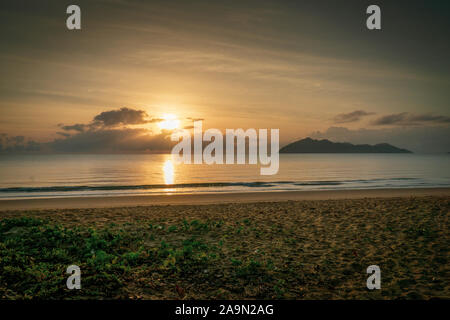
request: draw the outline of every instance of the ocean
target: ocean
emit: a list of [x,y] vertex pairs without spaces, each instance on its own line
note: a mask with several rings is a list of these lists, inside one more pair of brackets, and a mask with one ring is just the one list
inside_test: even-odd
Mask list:
[[133,195],[179,193],[202,193],[319,190],[395,188],[434,187],[450,187],[450,154],[280,154],[280,169],[277,175],[266,176],[260,175],[259,165],[237,165],[175,164],[170,154],[134,155],[70,155],[0,155],[0,199],[40,198]]

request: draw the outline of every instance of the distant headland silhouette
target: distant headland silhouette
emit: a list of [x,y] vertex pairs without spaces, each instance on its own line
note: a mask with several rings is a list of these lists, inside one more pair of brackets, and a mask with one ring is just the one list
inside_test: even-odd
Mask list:
[[411,151],[398,148],[387,143],[382,143],[373,145],[365,144],[356,145],[349,143],[337,142],[333,142],[326,139],[320,140],[316,140],[308,137],[289,144],[280,149],[279,153],[412,153]]

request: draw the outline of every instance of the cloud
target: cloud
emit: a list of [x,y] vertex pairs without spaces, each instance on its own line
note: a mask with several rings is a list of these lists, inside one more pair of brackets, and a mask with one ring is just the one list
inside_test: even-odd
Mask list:
[[143,124],[161,121],[161,119],[148,119],[148,115],[145,111],[141,110],[136,110],[124,107],[118,110],[112,110],[103,112],[94,117],[93,123],[102,125],[107,127],[121,125],[134,125]]
[[440,115],[426,114],[421,114],[417,115],[405,112],[401,113],[393,114],[380,117],[372,122],[372,124],[381,126],[386,125],[395,125],[412,126],[428,124],[450,124],[450,117]]
[[56,132],[56,134],[66,137],[70,137],[71,135],[71,134],[64,132]]
[[336,116],[334,118],[335,123],[346,123],[359,121],[362,117],[370,115],[373,115],[374,113],[361,110],[357,110],[352,112],[339,114]]
[[69,131],[84,132],[90,130],[96,130],[102,127],[111,127],[131,125],[137,125],[151,123],[156,123],[164,120],[163,119],[155,118],[151,119],[148,115],[144,110],[137,110],[124,107],[117,110],[113,110],[105,111],[95,116],[91,122],[86,124],[81,124],[65,125],[61,123],[57,126],[65,131]]
[[151,134],[149,130],[141,128],[123,128],[119,129],[108,129],[92,130],[78,133],[69,137],[56,139],[47,144],[48,149],[57,152],[68,152],[109,153],[149,153],[166,152],[171,150],[173,143],[170,139],[171,132],[165,131],[156,135]]
[[450,141],[448,138],[450,135],[450,126],[434,126],[430,127],[400,127],[372,129],[359,129],[353,130],[343,127],[331,127],[324,131],[317,131],[308,135],[315,139],[328,139],[337,142],[348,142],[358,144],[367,144],[388,143],[398,147],[421,153],[450,152]]
[[2,133],[0,136],[0,152],[5,153],[12,153],[33,152],[40,151],[40,144],[32,140],[28,139],[23,136],[10,136],[6,134]]
[[131,128],[127,125],[138,125],[162,121],[162,119],[152,118],[143,110],[138,110],[124,107],[116,110],[105,111],[95,116],[91,122],[86,124],[58,125],[65,131],[71,131],[75,133],[71,134],[63,132],[56,132],[64,138],[58,138],[53,141],[46,144],[46,149],[56,152],[69,152],[110,153],[133,153],[156,152],[165,152],[170,150],[173,144],[170,138],[170,131],[163,131],[159,134],[153,134],[150,130],[143,128]]
[[203,118],[196,118],[188,117],[185,119],[192,121],[193,122],[198,121],[202,121],[205,119]]
[[[186,117],[186,120],[193,122],[198,121],[202,121],[206,120],[204,118],[200,118]],[[190,130],[194,128],[194,126],[190,124],[185,126],[184,125],[183,129],[188,130]]]
[[52,141],[39,143],[25,138],[21,136],[12,137],[5,134],[0,134],[0,153],[39,152],[50,153],[54,152],[61,153],[149,153],[170,152],[172,146],[177,142],[172,142],[170,138],[172,131],[168,130],[162,130],[161,133],[155,134],[150,129],[128,126],[158,122],[162,119],[152,118],[144,111],[127,108],[121,108],[121,109],[102,112],[94,117],[90,123],[80,123],[69,125],[57,124],[63,130],[55,133],[60,136]]
[[62,129],[66,131],[75,131],[82,132],[89,128],[89,125],[84,124],[80,124],[68,125],[59,124],[58,126]]

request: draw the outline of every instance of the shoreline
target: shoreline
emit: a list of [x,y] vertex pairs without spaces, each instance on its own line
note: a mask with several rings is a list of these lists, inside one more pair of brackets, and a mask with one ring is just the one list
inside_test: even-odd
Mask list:
[[16,210],[49,209],[105,208],[118,207],[129,207],[163,205],[191,205],[233,203],[277,202],[310,200],[340,200],[347,199],[380,198],[415,197],[436,196],[450,196],[450,188],[417,188],[387,189],[339,190],[301,191],[259,192],[238,193],[184,194],[149,195],[123,196],[93,197],[42,198],[40,199],[28,199],[0,200],[0,211]]

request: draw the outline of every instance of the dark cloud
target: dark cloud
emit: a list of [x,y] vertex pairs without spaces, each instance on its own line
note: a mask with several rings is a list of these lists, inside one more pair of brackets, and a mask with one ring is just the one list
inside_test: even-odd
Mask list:
[[149,153],[170,152],[174,144],[170,139],[171,131],[164,130],[159,134],[153,135],[149,130],[141,128],[104,128],[96,130],[90,130],[82,132],[78,132],[72,135],[65,132],[57,132],[63,138],[57,138],[50,142],[40,143],[27,139],[22,136],[11,137],[6,135],[0,135],[0,153],[28,153],[32,152],[55,153]]
[[23,136],[10,136],[6,134],[0,134],[0,152],[5,153],[13,153],[32,152],[36,152],[41,150],[40,144],[32,140],[27,139]]
[[11,137],[5,134],[0,134],[0,152],[5,153],[12,153],[38,151],[49,153],[55,152],[60,153],[72,152],[78,153],[148,153],[169,152],[174,144],[170,138],[172,131],[168,130],[163,130],[158,134],[153,134],[152,131],[144,128],[131,128],[126,125],[134,125],[159,122],[163,120],[157,118],[151,119],[145,111],[126,108],[117,109],[103,112],[94,117],[92,121],[88,123],[79,123],[70,125],[58,124],[58,127],[65,131],[56,133],[61,137],[45,143],[39,143],[29,140],[22,136]]
[[412,114],[405,112],[400,113],[383,116],[373,121],[372,124],[377,125],[393,125],[412,126],[428,124],[450,124],[450,117],[440,115],[426,114],[422,114],[418,115]]
[[373,121],[372,124],[377,125],[384,125],[397,124],[402,121],[404,121],[405,117],[406,117],[407,113],[397,113],[399,114],[394,114],[383,116]]
[[427,114],[424,114],[420,115],[411,115],[409,118],[410,121],[420,122],[422,123],[426,122],[443,123],[450,123],[450,117],[438,115]]
[[161,134],[153,135],[147,130],[142,128],[122,128],[120,129],[103,129],[81,132],[66,138],[56,139],[48,144],[48,149],[57,152],[64,152],[111,153],[137,153],[166,152],[171,150],[173,143],[170,139],[170,132],[164,130]]
[[154,135],[148,129],[140,128],[130,128],[125,126],[160,122],[162,119],[155,118],[151,119],[146,111],[127,108],[125,107],[120,109],[106,111],[96,115],[90,123],[85,124],[63,125],[59,125],[64,131],[75,131],[75,134],[70,134],[58,132],[63,137],[46,144],[47,149],[57,152],[69,152],[110,153],[130,153],[161,152],[170,151],[172,144],[170,137],[171,131],[164,131],[160,134]]
[[93,122],[95,123],[99,123],[105,126],[130,125],[145,124],[153,121],[148,119],[148,115],[145,111],[141,110],[136,110],[124,107],[118,110],[114,110],[108,111],[103,112],[94,117]]
[[66,137],[70,137],[71,135],[71,134],[64,132],[56,132],[56,134]]
[[82,132],[86,130],[89,126],[90,125],[82,124],[66,125],[60,124],[59,127],[64,130],[67,131],[73,131]]
[[65,131],[69,131],[84,132],[90,130],[96,130],[102,127],[110,127],[130,125],[135,125],[151,123],[156,123],[164,120],[157,118],[150,119],[148,115],[145,111],[141,110],[137,110],[124,107],[120,109],[116,110],[111,110],[103,112],[95,116],[91,122],[87,124],[76,124],[70,125],[58,124],[59,127]]
[[374,113],[361,110],[357,110],[349,113],[345,113],[339,114],[334,118],[334,122],[337,123],[343,123],[354,122],[359,121],[362,117],[370,115],[373,115]]
[[435,153],[450,152],[450,141],[448,138],[450,135],[450,126],[432,126],[430,127],[402,127],[371,129],[359,129],[353,130],[343,127],[331,127],[323,132],[319,131],[309,134],[310,137],[316,139],[327,139],[336,142],[348,142],[356,144],[376,144],[386,142],[398,147],[403,148],[420,153]]
[[[138,110],[127,108],[121,108],[117,110],[113,110],[105,111],[95,116],[93,120],[89,123],[78,123],[70,125],[58,124],[58,127],[65,131],[69,131],[84,132],[88,131],[97,130],[103,127],[112,127],[130,125],[134,125],[150,123],[154,123],[159,122],[164,120],[156,118],[153,119],[149,118],[148,114],[143,110]],[[63,135],[65,134],[59,133],[57,133]]]
[[187,117],[186,119],[194,122],[195,121],[202,121],[205,119],[203,118],[197,118]]

